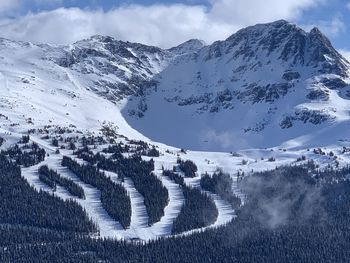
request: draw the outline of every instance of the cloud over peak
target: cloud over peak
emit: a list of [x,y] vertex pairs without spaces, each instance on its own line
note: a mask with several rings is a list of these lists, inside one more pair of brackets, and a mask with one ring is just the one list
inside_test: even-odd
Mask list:
[[0,14],[5,14],[3,13],[11,11],[15,9],[19,6],[19,1],[17,0],[1,0],[0,3]]
[[[164,47],[170,47],[192,38],[204,39],[207,43],[220,39],[224,39],[242,27],[258,23],[269,22],[279,19],[293,20],[298,18],[303,11],[323,2],[325,0],[267,0],[263,1],[259,0],[210,0],[211,6],[176,4],[157,4],[148,6],[140,5],[125,5],[106,11],[101,9],[93,10],[74,8],[63,8],[36,13],[32,13],[9,20],[0,21],[0,36],[12,39],[30,41],[36,43],[68,44],[95,34],[110,35],[121,40],[126,40]],[[15,0],[1,0],[0,9],[10,8],[11,3],[15,3]]]

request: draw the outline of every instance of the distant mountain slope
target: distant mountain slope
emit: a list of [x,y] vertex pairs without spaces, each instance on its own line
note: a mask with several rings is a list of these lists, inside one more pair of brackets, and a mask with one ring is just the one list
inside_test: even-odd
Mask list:
[[168,49],[168,51],[174,54],[178,55],[182,55],[195,52],[199,50],[205,46],[205,45],[204,41],[196,39],[191,39],[175,47]]
[[287,146],[316,145],[350,139],[346,132],[349,124],[350,95],[349,64],[332,46],[329,40],[316,28],[307,33],[296,25],[280,20],[272,23],[257,25],[240,30],[227,39],[206,46],[202,41],[193,39],[168,50],[135,43],[125,42],[106,36],[94,36],[68,46],[36,45],[29,43],[0,39],[0,79],[2,95],[0,102],[3,127],[10,129],[19,123],[23,130],[41,125],[54,124],[75,125],[88,130],[98,130],[102,123],[113,123],[124,133],[140,138],[148,138],[175,146],[200,150],[213,150],[217,151],[274,146],[283,144]]
[[134,43],[119,41],[110,37],[102,36],[94,36],[89,39],[79,41],[68,47],[57,47],[50,50],[54,51],[47,56],[61,66],[69,69],[76,74],[83,81],[84,85],[92,90],[96,93],[112,101],[118,101],[134,94],[138,94],[152,84],[152,77],[162,71],[173,57],[175,55],[169,51],[155,47]]
[[152,139],[179,146],[198,149],[227,150],[234,148],[263,147],[278,145],[286,141],[324,129],[349,120],[350,97],[349,80],[349,64],[332,46],[329,40],[315,27],[309,33],[288,22],[282,20],[271,23],[253,26],[241,30],[224,41],[219,41],[191,53],[176,57],[164,70],[153,78],[158,84],[141,96],[134,96],[129,102],[123,113],[131,125]]

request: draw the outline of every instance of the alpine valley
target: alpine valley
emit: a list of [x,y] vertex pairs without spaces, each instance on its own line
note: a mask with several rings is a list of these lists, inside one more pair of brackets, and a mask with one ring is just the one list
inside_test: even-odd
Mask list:
[[96,35],[67,46],[29,43],[0,38],[0,262],[348,262],[350,255],[350,181],[350,64],[316,27],[308,32],[291,23],[281,20],[267,24],[260,24],[242,29],[225,40],[206,45],[202,40],[192,39],[178,46],[168,49],[121,41],[108,36]]

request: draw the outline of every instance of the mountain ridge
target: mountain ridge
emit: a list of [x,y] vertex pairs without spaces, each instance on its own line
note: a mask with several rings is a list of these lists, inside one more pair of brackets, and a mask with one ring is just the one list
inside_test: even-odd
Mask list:
[[[220,142],[227,149],[234,145],[226,145],[226,141],[244,138],[245,142],[239,147],[264,147],[282,142],[303,134],[298,126],[305,126],[304,133],[338,120],[339,114],[344,118],[346,107],[339,109],[330,99],[338,100],[347,97],[349,80],[349,64],[332,46],[329,40],[317,29],[306,32],[297,26],[282,20],[276,22],[249,27],[241,30],[226,39],[201,48],[197,52],[178,57],[163,71],[154,78],[158,84],[156,89],[149,91],[150,95],[140,97],[137,104],[132,99],[124,114],[132,126],[154,139],[185,147],[189,144],[197,149],[206,149],[210,143],[214,150]],[[169,130],[163,134],[157,132],[172,124],[170,120],[176,120],[181,127],[187,127],[183,138],[191,139],[173,140],[177,135]],[[279,129],[278,140],[268,139],[268,143],[261,142]],[[329,95],[338,92],[341,98],[336,98],[337,94]],[[229,126],[228,119],[234,123]],[[168,116],[162,112],[170,112]],[[158,121],[164,126],[157,125]],[[312,125],[298,125],[303,123]],[[189,131],[192,125],[193,131]]]
[[[108,36],[94,36],[67,46],[41,45],[2,39],[1,64],[2,80],[6,85],[2,107],[18,110],[17,116],[27,115],[32,111],[45,111],[57,116],[57,110],[42,102],[37,102],[43,95],[38,95],[39,90],[43,93],[63,93],[61,100],[67,100],[60,109],[65,112],[65,104],[75,106],[74,111],[61,118],[67,123],[78,121],[77,117],[99,123],[126,120],[129,132],[135,129],[150,139],[185,148],[217,151],[261,147],[271,147],[317,131],[346,124],[348,120],[349,76],[349,63],[333,47],[328,39],[317,29],[307,32],[295,25],[282,20],[266,24],[260,24],[243,29],[223,40],[206,46],[201,40],[193,39],[170,49],[166,49],[118,40]],[[97,99],[101,113],[86,111],[94,117],[86,115],[80,103],[87,98]],[[18,107],[21,98],[13,99],[13,93],[29,98]],[[184,135],[179,137],[173,123],[181,129]],[[44,110],[24,110],[24,105]],[[34,114],[28,117],[48,119]],[[102,113],[107,104],[109,114]],[[113,112],[122,113],[113,119]],[[340,134],[338,139],[344,139],[345,135]]]

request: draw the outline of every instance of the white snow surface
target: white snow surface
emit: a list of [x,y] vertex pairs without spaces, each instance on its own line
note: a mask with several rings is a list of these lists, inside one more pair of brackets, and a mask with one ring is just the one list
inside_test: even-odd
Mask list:
[[[314,31],[309,33],[284,21],[245,29],[225,40],[203,48],[196,52],[178,57],[155,78],[158,82],[156,88],[150,90],[143,96],[133,96],[121,111],[130,125],[153,140],[188,149],[207,151],[227,151],[271,147],[288,142],[285,147],[308,147],[325,146],[337,140],[350,137],[345,127],[350,125],[349,74],[349,63],[330,46],[324,36]],[[298,44],[299,38],[307,43],[302,54],[288,51],[301,49]],[[315,55],[318,49],[327,50],[330,55]],[[333,67],[340,70],[328,70]],[[273,35],[277,39],[270,39]],[[333,56],[331,61],[328,56]]]
[[[237,186],[237,172],[248,173],[272,169],[278,166],[301,163],[295,160],[304,155],[307,161],[311,159],[322,168],[330,164],[344,166],[350,162],[350,154],[342,148],[350,148],[350,101],[347,96],[349,89],[349,64],[344,60],[339,61],[346,69],[343,75],[319,73],[320,65],[314,68],[300,65],[290,67],[291,59],[279,65],[278,53],[266,54],[266,50],[257,49],[258,60],[266,66],[257,66],[247,71],[238,71],[241,65],[247,65],[244,55],[231,58],[241,46],[230,46],[232,39],[211,46],[197,47],[186,46],[178,55],[168,51],[131,45],[122,51],[128,50],[134,56],[111,55],[98,36],[68,47],[59,47],[26,43],[0,39],[0,136],[5,139],[2,149],[13,145],[30,129],[43,129],[47,125],[65,127],[78,131],[74,135],[89,134],[101,135],[100,129],[106,125],[113,128],[117,133],[130,139],[141,140],[156,146],[161,153],[160,157],[154,159],[156,168],[155,173],[169,191],[169,202],[160,221],[151,226],[147,225],[147,216],[142,197],[128,179],[122,184],[130,194],[132,209],[131,228],[123,231],[120,224],[111,219],[103,208],[99,199],[99,191],[82,182],[59,164],[63,155],[72,155],[71,151],[62,150],[60,154],[54,154],[56,148],[51,146],[49,141],[41,139],[42,134],[31,135],[31,139],[45,149],[50,155],[42,164],[21,170],[23,175],[36,189],[50,190],[38,180],[37,168],[44,164],[75,181],[85,189],[86,200],[75,199],[98,225],[102,237],[151,239],[170,235],[173,221],[181,210],[184,199],[180,188],[168,179],[160,176],[162,167],[172,169],[178,157],[195,162],[198,167],[198,177],[186,181],[189,185],[198,186],[199,176],[207,171],[210,175],[220,168],[234,179],[233,192],[244,200],[244,195]],[[249,96],[240,101],[235,97],[225,109],[220,103],[218,111],[209,112],[212,105],[201,102],[182,106],[177,105],[181,100],[212,93],[216,96],[221,90],[244,91],[245,84],[254,83],[266,85],[282,82],[281,75],[290,69],[300,73],[300,79],[293,81],[293,86],[287,94],[271,102],[252,103]],[[141,88],[135,84],[129,87],[134,93],[115,94],[112,88],[102,88],[109,83],[129,83],[134,73],[144,81],[155,78],[159,83],[139,96],[134,96]],[[282,129],[280,125],[282,119],[302,109],[324,113],[330,118],[319,124],[294,120],[292,128]],[[68,51],[92,49],[114,57],[110,62],[106,57],[93,56],[85,58],[72,66],[66,67],[58,65],[57,60],[66,56]],[[215,195],[211,195],[220,213],[212,227],[226,223],[234,217],[233,209]],[[321,82],[322,79],[343,81],[346,86],[336,89],[331,89]],[[321,90],[328,94],[327,99],[306,99],[311,90]],[[129,115],[131,109],[143,109],[147,108],[142,119]],[[64,199],[73,198],[67,191],[59,187],[54,194]],[[319,147],[327,154],[321,156],[312,150]],[[112,179],[118,181],[116,174],[108,173]],[[222,56],[215,57],[216,50],[221,50]],[[102,65],[113,66],[113,70],[108,70]],[[254,60],[250,60],[247,66],[254,66]],[[94,81],[105,81],[97,85]],[[330,156],[332,151],[338,158]],[[179,148],[187,149],[185,154]],[[143,51],[146,56],[141,58]],[[236,150],[234,154],[228,152]]]
[[[65,200],[69,199],[73,199],[85,209],[89,217],[98,225],[99,231],[99,236],[104,237],[116,238],[120,239],[124,237],[122,234],[123,228],[119,222],[117,222],[110,217],[102,206],[100,199],[101,192],[90,185],[83,182],[67,168],[61,166],[62,156],[52,153],[45,161],[37,165],[27,168],[22,168],[22,176],[33,186],[38,190],[43,190],[51,193]],[[57,171],[62,176],[72,180],[83,188],[86,198],[84,199],[76,198],[70,195],[66,190],[59,186],[55,192],[40,181],[38,172],[38,168],[42,165],[48,165],[49,168]]]

